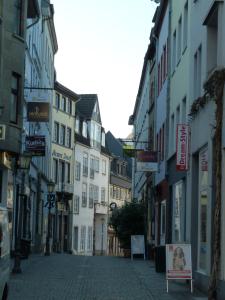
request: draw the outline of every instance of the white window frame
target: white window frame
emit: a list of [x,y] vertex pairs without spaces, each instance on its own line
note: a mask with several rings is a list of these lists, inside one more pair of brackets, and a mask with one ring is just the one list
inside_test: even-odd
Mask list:
[[80,199],[79,195],[75,195],[74,198],[74,205],[73,209],[74,208],[73,212],[75,213],[73,214],[79,214],[79,204],[80,206],[79,202],[80,204]]

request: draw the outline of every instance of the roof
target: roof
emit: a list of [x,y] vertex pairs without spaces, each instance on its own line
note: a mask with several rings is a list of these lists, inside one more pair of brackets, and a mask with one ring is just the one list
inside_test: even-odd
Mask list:
[[77,94],[63,85],[57,81],[56,81],[54,85],[55,90],[63,94],[64,95],[69,96],[70,98],[75,100],[75,101],[79,99],[79,98],[78,94]]
[[[98,103],[98,98],[97,94],[80,94],[79,96],[79,100],[76,105],[76,109],[77,113],[81,115],[87,119],[91,119],[93,116],[93,112],[96,102]],[[101,123],[101,117],[100,119],[100,125]]]

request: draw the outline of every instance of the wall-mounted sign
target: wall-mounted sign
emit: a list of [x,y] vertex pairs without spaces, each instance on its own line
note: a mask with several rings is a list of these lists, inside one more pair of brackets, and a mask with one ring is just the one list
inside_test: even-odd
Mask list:
[[135,150],[134,145],[130,145],[124,144],[123,147],[123,151],[127,156],[131,157],[135,157]]
[[188,125],[184,124],[179,124],[177,125],[176,138],[176,170],[179,171],[184,171],[188,170],[189,166],[189,136],[190,128]]
[[46,146],[45,140],[45,136],[27,136],[25,140],[25,144],[26,150],[27,151],[33,156],[45,156],[45,144]]
[[49,120],[49,103],[43,102],[28,102],[27,105],[27,120],[30,122],[48,122]]
[[168,280],[175,279],[187,280],[191,280],[191,291],[193,290],[192,283],[192,268],[191,249],[191,245],[189,244],[167,244],[166,247],[166,268],[167,290],[168,293]]
[[148,172],[156,172],[158,169],[157,156],[157,152],[155,151],[141,150],[137,150],[136,153],[137,167],[137,171]]
[[53,156],[57,158],[69,161],[71,161],[71,156],[68,155],[64,153],[64,154],[57,152],[55,151],[57,150],[53,150],[52,155]]
[[0,140],[5,140],[5,125],[0,124]]

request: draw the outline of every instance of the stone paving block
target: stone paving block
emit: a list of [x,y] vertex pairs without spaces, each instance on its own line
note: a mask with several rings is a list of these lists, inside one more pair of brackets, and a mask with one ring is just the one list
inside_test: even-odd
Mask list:
[[135,260],[113,257],[93,257],[75,256],[67,254],[54,254],[48,257],[37,255],[31,255],[28,260],[22,262],[23,274],[12,275],[10,281],[10,289],[9,300],[158,300],[203,300],[197,297],[203,295],[196,290],[192,296],[189,287],[185,284],[170,283],[170,293],[166,294],[166,287],[165,274],[156,273],[153,265],[149,261]]

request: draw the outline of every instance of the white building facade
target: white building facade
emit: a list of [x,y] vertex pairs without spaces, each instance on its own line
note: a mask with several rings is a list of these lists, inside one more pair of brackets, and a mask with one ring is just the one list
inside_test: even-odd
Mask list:
[[72,253],[82,255],[105,255],[107,252],[107,234],[108,212],[109,181],[110,161],[110,156],[105,147],[105,134],[101,124],[101,121],[97,95],[81,95],[76,107],[75,144],[75,169],[74,188],[73,211],[73,217],[72,226],[73,230],[72,237]]

